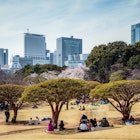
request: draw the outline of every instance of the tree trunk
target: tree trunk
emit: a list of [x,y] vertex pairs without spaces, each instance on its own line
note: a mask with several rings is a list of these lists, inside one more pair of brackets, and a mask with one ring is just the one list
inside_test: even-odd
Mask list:
[[[118,103],[118,106],[116,106],[109,99],[108,100],[110,103],[116,110],[119,111],[123,116],[122,120],[125,123],[129,118],[132,106],[130,106],[129,102],[127,104],[126,103],[125,104],[122,104],[119,102],[119,100],[116,100],[114,99]],[[126,105],[126,106],[125,106]]]
[[14,114],[12,120],[13,123],[15,123],[17,118],[18,109],[15,107],[13,108]]
[[130,112],[122,112],[123,118],[124,120],[128,120],[130,115]]
[[69,102],[67,100],[66,105],[66,110],[70,109],[69,108]]
[[49,105],[51,106],[52,114],[52,118],[55,130],[57,128],[59,115],[64,103],[63,101],[60,105],[60,107],[58,102],[56,105],[54,110],[54,108],[52,103],[48,101]]
[[59,111],[57,109],[54,113],[53,111],[53,117],[52,117],[54,125],[54,129],[57,129],[58,121],[59,115]]

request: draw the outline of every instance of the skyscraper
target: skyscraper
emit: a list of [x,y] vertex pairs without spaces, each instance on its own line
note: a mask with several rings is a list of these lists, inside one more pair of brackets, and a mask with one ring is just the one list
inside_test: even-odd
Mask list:
[[25,33],[24,38],[24,57],[31,58],[33,59],[33,65],[38,64],[46,64],[46,47],[45,36],[43,35],[35,34]]
[[140,41],[140,23],[136,24],[135,24],[131,26],[131,44],[133,44]]
[[33,61],[32,58],[28,57],[21,57],[18,55],[14,55],[16,56],[13,56],[11,60],[10,68],[14,73],[17,69],[18,70],[22,68],[27,65],[33,65]]
[[0,48],[0,65],[8,65],[8,49],[6,49]]
[[56,60],[56,64],[59,66],[64,66],[65,61],[69,60],[68,59],[68,55],[73,55],[82,54],[82,39],[77,39],[72,37],[74,36],[69,37],[71,38],[64,37],[58,38],[57,41]]

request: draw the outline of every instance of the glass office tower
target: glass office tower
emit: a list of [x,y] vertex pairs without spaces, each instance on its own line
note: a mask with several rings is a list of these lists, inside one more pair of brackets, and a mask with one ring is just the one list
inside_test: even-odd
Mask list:
[[0,48],[0,65],[8,65],[8,49],[6,49]]
[[25,33],[24,38],[24,57],[31,58],[33,59],[33,65],[38,64],[46,64],[46,48],[45,37],[44,35],[40,35],[36,34]]
[[136,24],[131,26],[131,44],[133,44],[140,41],[140,23]]
[[77,39],[72,37],[74,36],[69,37],[71,38],[64,37],[58,38],[57,41],[57,45],[56,60],[56,64],[59,66],[64,66],[64,62],[68,60],[68,55],[81,54],[82,54],[82,39]]

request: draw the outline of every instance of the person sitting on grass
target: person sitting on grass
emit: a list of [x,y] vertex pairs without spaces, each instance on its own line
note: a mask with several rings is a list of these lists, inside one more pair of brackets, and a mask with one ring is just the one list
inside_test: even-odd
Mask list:
[[36,104],[31,107],[33,108],[38,108],[38,106]]
[[30,120],[28,122],[29,125],[34,125],[35,123],[33,119],[31,117]]
[[86,115],[84,114],[83,114],[80,121],[86,121],[87,123],[87,119],[88,119]]
[[64,124],[63,120],[61,120],[59,125],[59,129],[60,131],[65,130],[64,125]]
[[90,121],[92,120],[88,120],[87,123],[88,130],[91,131],[91,129],[93,126],[92,122]]
[[85,110],[85,106],[84,107],[83,105],[82,110]]
[[42,121],[51,120],[51,118],[49,117],[45,117],[40,120]]
[[105,118],[104,117],[101,121],[101,125],[100,123],[101,127],[109,127],[109,123],[107,119]]
[[82,121],[79,126],[78,130],[81,132],[85,132],[88,131],[88,127],[86,121]]
[[82,110],[82,107],[80,105],[79,110]]
[[52,122],[52,120],[50,120],[49,124],[48,122],[48,127],[47,131],[53,131],[54,129]]
[[131,115],[129,119],[129,122],[132,124],[136,124],[136,122],[133,116]]
[[97,127],[97,122],[95,117],[94,119],[90,119],[91,123],[92,123],[93,127]]
[[38,116],[36,116],[35,125],[41,124],[40,123],[40,121]]

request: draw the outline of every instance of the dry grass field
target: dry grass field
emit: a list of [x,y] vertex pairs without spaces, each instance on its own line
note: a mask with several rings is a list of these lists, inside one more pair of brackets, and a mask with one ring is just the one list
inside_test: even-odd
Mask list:
[[[24,123],[19,122],[22,121],[27,121],[31,116],[33,119],[37,116],[40,118],[47,117],[51,117],[51,111],[49,106],[42,105],[37,108],[38,109],[33,109],[30,107],[25,107],[21,110],[19,111],[17,120],[19,124],[14,124],[14,125],[10,123],[9,124],[5,124],[4,119],[5,119],[4,112],[0,113],[0,140],[88,140],[92,139],[103,140],[119,140],[117,139],[124,140],[140,140],[140,124],[132,125],[122,125],[119,120],[122,118],[121,114],[112,108],[111,105],[107,104],[108,105],[102,105],[92,108],[88,106],[90,105],[85,105],[86,109],[85,111],[80,111],[78,110],[79,106],[72,106],[69,110],[65,110],[65,106],[64,106],[59,118],[59,120],[64,120],[66,130],[62,131],[58,131],[50,133],[41,131],[47,128],[47,122],[44,122],[39,125],[24,125]],[[114,127],[106,128],[97,128],[93,131],[89,132],[78,132],[77,129],[82,114],[87,114],[88,118],[92,118],[96,117],[98,121],[99,120],[103,117],[107,117],[110,123],[114,124]],[[133,108],[131,113],[136,119],[140,119],[140,103],[137,103]],[[11,115],[12,117],[12,113],[11,111]]]

